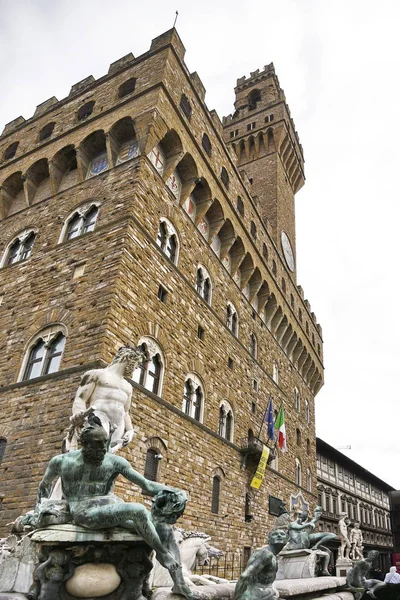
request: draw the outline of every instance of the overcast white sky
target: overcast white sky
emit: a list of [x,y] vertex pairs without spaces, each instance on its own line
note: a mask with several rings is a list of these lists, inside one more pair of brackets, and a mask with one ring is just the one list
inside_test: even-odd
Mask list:
[[352,449],[343,452],[394,487],[400,488],[399,397],[398,373],[400,329],[398,311],[399,270],[398,223],[400,215],[398,185],[400,129],[398,115],[400,88],[399,30],[400,4],[397,0],[252,0],[204,0],[200,2],[172,0],[95,0],[1,0],[0,45],[1,85],[0,127],[20,115],[31,118],[36,105],[51,97],[64,98],[72,85],[92,73],[96,79],[107,72],[109,64],[131,51],[137,56],[149,49],[151,39],[172,27],[176,9],[179,13],[177,28],[187,50],[186,62],[190,70],[198,72],[207,90],[206,99],[209,109],[215,108],[221,117],[232,112],[236,79],[273,61],[293,115],[305,153],[307,183],[296,197],[298,278],[324,331],[326,384],[317,397],[317,434],[335,447],[351,444]]

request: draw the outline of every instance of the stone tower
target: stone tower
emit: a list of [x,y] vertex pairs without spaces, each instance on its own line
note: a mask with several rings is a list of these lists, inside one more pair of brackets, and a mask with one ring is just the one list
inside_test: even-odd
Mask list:
[[238,161],[238,167],[246,173],[251,185],[252,194],[256,201],[265,224],[270,227],[272,236],[293,278],[295,278],[296,261],[294,196],[304,183],[304,161],[302,148],[283,91],[280,86],[272,62],[261,71],[252,72],[249,78],[243,77],[237,80],[235,107],[235,112],[224,119],[224,138],[226,143],[234,148]]

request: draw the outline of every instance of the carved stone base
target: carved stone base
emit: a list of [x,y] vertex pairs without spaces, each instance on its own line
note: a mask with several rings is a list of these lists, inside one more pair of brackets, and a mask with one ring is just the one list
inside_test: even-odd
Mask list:
[[352,567],[353,566],[353,562],[349,559],[337,559],[335,567],[336,571],[336,576],[339,577],[346,577],[348,572]]
[[312,578],[317,576],[316,570],[318,561],[327,556],[326,552],[320,550],[302,549],[283,551],[278,555],[278,569],[276,578],[277,580],[290,579],[295,579]]
[[93,531],[69,524],[35,531],[31,539],[37,544],[40,561],[34,573],[35,583],[31,591],[37,600],[74,600],[81,599],[92,600],[96,599],[107,600],[143,600],[143,590],[146,578],[152,567],[150,557],[152,550],[139,536],[130,534],[127,530],[119,529]]

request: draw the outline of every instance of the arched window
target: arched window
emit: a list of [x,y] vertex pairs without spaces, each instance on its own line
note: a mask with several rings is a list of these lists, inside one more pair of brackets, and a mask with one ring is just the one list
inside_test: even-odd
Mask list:
[[52,122],[47,124],[40,130],[39,135],[39,141],[43,141],[51,137],[52,134],[55,126],[55,122]]
[[4,457],[5,452],[7,443],[7,439],[3,437],[0,437],[0,464],[1,464]]
[[248,98],[248,110],[252,110],[256,109],[257,105],[258,101],[259,103],[261,99],[261,94],[260,90],[256,89],[254,89],[249,93]]
[[306,445],[307,451],[307,455],[311,455],[311,444],[310,439],[307,439]]
[[237,198],[237,210],[242,217],[244,216],[244,204],[242,199],[239,195]]
[[134,92],[136,84],[136,77],[135,79],[134,77],[127,80],[122,84],[120,86],[118,90],[118,97],[121,98],[125,96]]
[[77,114],[77,118],[79,121],[83,120],[87,118],[92,114],[95,103],[95,101],[91,101],[86,103],[78,110]]
[[180,107],[182,111],[188,119],[189,121],[190,119],[192,114],[192,110],[191,105],[189,100],[185,94],[182,94],[180,102]]
[[159,454],[158,450],[151,448],[146,451],[146,458],[145,462],[144,475],[145,478],[151,481],[157,481],[159,461]]
[[292,308],[294,308],[295,303],[293,294],[290,294],[290,303]]
[[305,418],[307,423],[311,422],[310,421],[310,416],[309,403],[306,399],[304,400],[305,404]]
[[295,460],[295,481],[296,485],[301,486],[302,484],[302,474],[301,463],[299,459],[297,457]]
[[275,276],[277,273],[277,266],[275,260],[273,260],[272,263],[272,272]]
[[223,167],[221,168],[221,172],[220,174],[221,180],[227,189],[229,186],[229,176],[227,171],[225,167]]
[[99,209],[97,204],[86,204],[75,211],[71,216],[67,218],[60,237],[59,243],[78,237],[94,230],[98,216]]
[[300,308],[298,310],[298,317],[301,324],[302,322],[302,312]]
[[212,482],[212,493],[211,508],[211,512],[218,515],[219,509],[220,495],[221,481],[220,477],[216,476],[214,476]]
[[287,289],[286,284],[286,282],[284,278],[282,278],[281,281],[281,288],[284,294],[286,294]]
[[227,306],[226,315],[226,324],[228,329],[237,337],[238,333],[238,317],[237,312],[235,308],[232,303],[229,302]]
[[251,333],[250,336],[250,353],[253,358],[257,359],[257,339],[254,333]]
[[218,432],[221,437],[223,437],[229,441],[233,442],[234,426],[234,417],[232,408],[228,401],[224,400],[221,404],[219,410],[219,423]]
[[207,134],[205,132],[202,137],[202,145],[204,149],[209,156],[211,156],[212,151],[212,147],[211,142]]
[[185,380],[182,407],[183,412],[197,421],[202,422],[204,409],[204,393],[202,383],[196,374],[190,373]]
[[275,360],[273,363],[273,373],[272,377],[274,382],[278,385],[279,381],[279,369],[278,364]]
[[301,399],[299,391],[297,387],[295,387],[294,390],[294,403],[295,409],[299,412],[300,412],[301,406]]
[[9,160],[15,156],[17,149],[19,145],[19,143],[18,141],[13,143],[5,150],[4,155],[4,160]]
[[168,220],[163,218],[160,221],[156,243],[160,248],[165,255],[176,265],[178,260],[179,246],[178,237],[175,229],[172,224]]
[[250,232],[253,238],[256,239],[257,235],[257,229],[255,223],[252,221],[251,220],[250,227]]
[[301,446],[301,433],[299,429],[297,427],[296,432],[296,444],[299,446]]
[[263,245],[262,250],[263,256],[266,260],[268,260],[268,248],[266,244],[264,242]]
[[14,264],[22,261],[28,258],[31,254],[35,239],[36,233],[32,230],[25,230],[19,234],[17,238],[14,239],[12,243],[8,245],[2,259],[1,264],[2,267]]
[[163,374],[164,368],[164,362],[161,350],[154,339],[145,337],[140,340],[139,342],[145,355],[145,359],[140,366],[136,368],[132,375],[132,379],[154,394],[161,396]]
[[206,269],[201,265],[197,268],[196,285],[196,289],[200,296],[211,306],[211,298],[212,290],[211,279]]
[[64,326],[60,324],[51,326],[40,332],[33,338],[25,355],[21,372],[20,381],[27,380],[53,373],[59,370],[60,365],[65,345],[66,337],[66,330]]

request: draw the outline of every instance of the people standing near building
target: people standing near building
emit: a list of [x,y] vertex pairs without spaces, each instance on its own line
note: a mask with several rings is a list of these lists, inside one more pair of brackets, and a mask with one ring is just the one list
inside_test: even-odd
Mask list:
[[384,581],[384,583],[395,584],[400,584],[400,576],[397,572],[397,570],[395,566],[391,566],[393,567],[390,567],[389,573],[386,574]]

